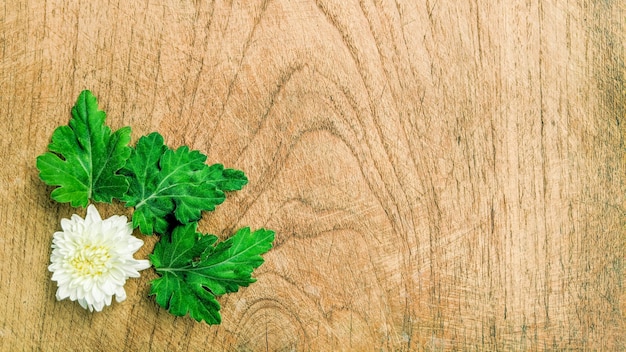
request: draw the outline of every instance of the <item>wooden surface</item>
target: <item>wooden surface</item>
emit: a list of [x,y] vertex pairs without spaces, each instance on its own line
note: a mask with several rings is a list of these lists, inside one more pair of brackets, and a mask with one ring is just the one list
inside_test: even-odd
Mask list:
[[[626,5],[621,1],[408,1],[404,0],[146,1],[38,1],[6,0],[0,8],[0,151],[0,350],[188,351],[493,350],[626,350],[625,168],[624,163]],[[276,245],[256,274],[258,283],[221,299],[223,325],[209,326],[171,316],[147,297],[153,270],[127,283],[128,300],[93,315],[73,302],[55,300],[56,285],[47,270],[52,235],[75,209],[49,201],[50,189],[39,180],[34,158],[45,151],[54,127],[68,122],[71,105],[83,88],[96,93],[112,127],[133,126],[133,140],[156,129],[171,147],[187,144],[208,154],[211,161],[246,171],[251,183],[202,220],[200,230],[226,236],[241,225],[276,229]],[[105,216],[128,212],[118,204],[101,208]],[[145,259],[156,239],[143,237],[147,244],[137,256]]]

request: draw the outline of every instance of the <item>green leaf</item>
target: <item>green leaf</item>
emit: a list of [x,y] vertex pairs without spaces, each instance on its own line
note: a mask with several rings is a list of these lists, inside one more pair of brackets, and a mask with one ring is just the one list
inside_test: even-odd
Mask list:
[[206,171],[205,179],[210,180],[209,182],[213,183],[216,187],[224,191],[235,191],[240,190],[247,184],[248,180],[243,171],[232,169],[226,169],[220,164],[212,164]]
[[271,249],[274,238],[274,231],[262,229],[252,232],[247,228],[241,229],[228,239],[219,243],[215,235],[203,235],[196,232],[197,222],[174,228],[171,236],[163,237],[156,245],[150,259],[160,277],[152,281],[150,294],[155,296],[156,302],[176,316],[183,316],[188,314],[197,321],[204,321],[209,324],[218,324],[222,321],[219,312],[220,307],[216,297],[223,294],[238,291],[239,287],[246,286],[256,281],[252,276],[252,272],[264,262],[262,255]]
[[133,218],[133,227],[139,227],[142,233],[147,234],[157,233],[165,234],[171,226],[172,218],[183,225],[201,219],[201,212],[213,210],[225,200],[224,192],[241,189],[248,181],[242,171],[226,169],[220,164],[209,166],[205,163],[207,157],[198,151],[192,150],[185,146],[173,150],[164,145],[163,137],[155,132],[147,136],[141,137],[121,173],[127,176],[129,183],[128,191],[122,199],[129,206],[135,207]]
[[128,147],[131,131],[130,127],[124,127],[112,133],[110,128],[104,124],[106,117],[105,113],[99,110],[96,98],[89,90],[81,92],[71,112],[72,116],[68,126],[60,126],[53,133],[49,151],[37,157],[37,167],[40,172],[39,176],[47,184],[53,186],[60,186],[52,191],[51,197],[58,202],[68,202],[73,206],[86,206],[90,199],[100,202],[111,202],[113,198],[119,198],[127,191],[128,184],[124,176],[116,174],[118,170],[123,167],[131,152],[132,148]]

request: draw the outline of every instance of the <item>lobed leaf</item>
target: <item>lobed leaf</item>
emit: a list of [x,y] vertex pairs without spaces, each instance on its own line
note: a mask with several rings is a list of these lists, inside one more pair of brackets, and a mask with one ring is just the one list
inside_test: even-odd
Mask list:
[[112,133],[110,128],[105,125],[106,114],[98,109],[97,99],[89,90],[82,91],[71,111],[72,117],[67,126],[59,126],[53,133],[49,147],[49,151],[39,156],[36,163],[40,178],[47,184],[51,186],[60,186],[52,191],[51,197],[58,202],[68,202],[73,206],[87,206],[89,199],[100,202],[111,202],[113,198],[119,198],[126,192],[128,185],[126,178],[116,173],[123,167],[131,153],[131,149],[128,145],[131,131],[130,127],[124,127]]
[[211,211],[225,200],[224,192],[240,189],[248,182],[242,171],[226,169],[219,164],[209,166],[205,164],[206,156],[198,151],[192,150],[185,146],[173,150],[164,145],[163,137],[155,132],[147,136],[141,137],[121,173],[127,176],[130,183],[128,191],[122,199],[129,206],[135,207],[132,224],[145,234],[159,233],[164,234],[168,231],[173,217],[178,223],[185,224],[200,220],[202,211]]
[[252,232],[247,228],[241,229],[228,239],[218,243],[215,235],[203,235],[196,232],[197,222],[174,228],[169,238],[163,238],[156,244],[153,254],[149,256],[160,277],[152,281],[150,294],[156,296],[155,301],[177,317],[188,314],[197,321],[204,321],[209,324],[218,324],[222,321],[219,312],[220,307],[216,297],[225,293],[238,291],[239,287],[255,282],[251,272],[263,263],[262,255],[271,249],[274,238],[274,231],[262,229]]

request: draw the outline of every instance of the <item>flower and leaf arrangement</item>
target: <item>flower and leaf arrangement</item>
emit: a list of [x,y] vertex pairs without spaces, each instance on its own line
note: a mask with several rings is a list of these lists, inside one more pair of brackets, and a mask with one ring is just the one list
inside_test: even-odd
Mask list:
[[[139,277],[139,271],[153,266],[159,277],[151,281],[150,293],[158,304],[176,316],[188,316],[212,325],[221,323],[220,306],[217,297],[256,282],[251,273],[264,262],[262,255],[271,249],[275,232],[263,228],[253,231],[248,227],[240,229],[227,239],[220,242],[217,236],[198,232],[198,224],[203,212],[211,211],[225,200],[226,194],[243,188],[249,180],[241,170],[224,168],[222,164],[206,164],[207,156],[186,146],[172,149],[165,144],[162,136],[156,132],[140,137],[135,146],[131,146],[131,128],[127,126],[113,132],[105,123],[106,114],[99,109],[96,97],[88,90],[81,92],[72,110],[69,124],[55,128],[47,151],[36,159],[40,179],[50,186],[55,186],[50,197],[56,201],[87,209],[85,218],[75,214],[61,221],[61,230],[53,234],[50,270],[58,288],[56,294],[58,300],[69,299],[92,311],[100,311],[111,304],[113,295],[118,303],[126,299],[124,285],[127,279]],[[116,215],[103,220],[93,202],[112,203],[115,199],[133,209],[132,220]],[[159,239],[147,261],[135,259],[134,255],[144,242],[133,235],[134,228],[144,235],[158,235]]]

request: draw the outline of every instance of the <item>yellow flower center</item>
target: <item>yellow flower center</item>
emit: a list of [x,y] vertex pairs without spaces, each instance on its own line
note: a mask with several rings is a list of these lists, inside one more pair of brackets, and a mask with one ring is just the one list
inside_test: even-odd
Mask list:
[[92,277],[99,276],[106,272],[108,268],[108,263],[111,258],[108,248],[102,245],[96,246],[89,244],[78,250],[69,262],[79,276],[90,276]]

